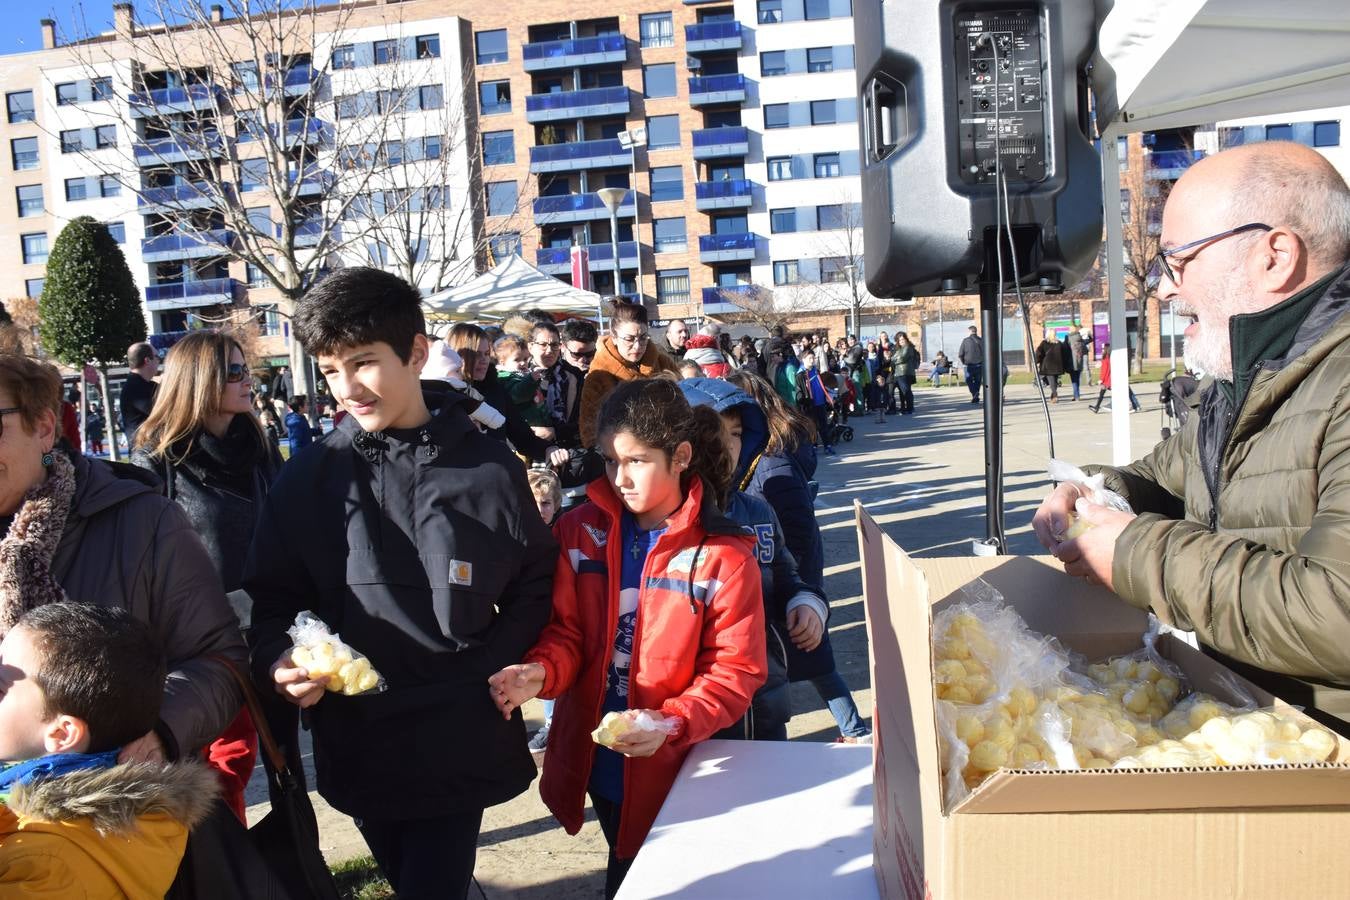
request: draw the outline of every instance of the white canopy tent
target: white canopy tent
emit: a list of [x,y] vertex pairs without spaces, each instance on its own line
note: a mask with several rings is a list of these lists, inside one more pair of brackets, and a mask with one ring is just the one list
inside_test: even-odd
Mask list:
[[[1119,196],[1118,135],[1285,112],[1340,106],[1350,102],[1350,0],[1098,0],[1099,41],[1093,76],[1099,122],[1103,123],[1102,156],[1104,197]],[[1106,215],[1111,334],[1126,334],[1121,220],[1118,216]],[[1112,390],[1114,463],[1130,462],[1127,381],[1116,377]],[[1128,372],[1128,342],[1118,339],[1113,345],[1112,372]]]
[[602,298],[598,294],[573,287],[539,270],[517,255],[508,256],[487,272],[464,284],[429,296],[422,302],[426,311],[432,317],[463,319],[486,317],[503,317],[530,309],[540,309],[552,313],[595,313]]

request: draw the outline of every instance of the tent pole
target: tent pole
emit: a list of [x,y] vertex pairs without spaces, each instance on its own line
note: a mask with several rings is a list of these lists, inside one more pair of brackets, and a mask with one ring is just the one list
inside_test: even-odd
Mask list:
[[1123,136],[1112,123],[1102,135],[1102,170],[1107,248],[1107,263],[1109,290],[1110,328],[1112,351],[1110,364],[1112,379],[1111,395],[1112,461],[1117,466],[1128,464],[1132,458],[1130,435],[1129,377],[1130,371],[1124,281],[1123,242],[1123,226],[1119,204],[1120,191],[1118,137]]

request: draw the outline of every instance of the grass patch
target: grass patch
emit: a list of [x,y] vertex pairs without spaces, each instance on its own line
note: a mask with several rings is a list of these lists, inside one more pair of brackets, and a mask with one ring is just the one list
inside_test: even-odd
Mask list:
[[392,900],[395,896],[393,890],[380,873],[377,865],[371,856],[364,856],[342,862],[331,867],[341,897],[345,900]]
[[[1153,382],[1160,382],[1171,368],[1170,360],[1166,362],[1154,363],[1146,363],[1142,375],[1131,372],[1130,383]],[[1030,372],[1022,371],[1010,372],[1007,382],[1008,385],[1030,385],[1034,383],[1034,377]],[[1061,377],[1061,388],[1070,383],[1067,375]],[[920,384],[927,384],[927,378],[920,378]],[[1082,381],[1084,389],[1088,385],[1085,377]],[[959,382],[956,386],[964,389],[964,382]],[[1182,368],[1179,360],[1178,371]],[[1094,381],[1096,376],[1096,369],[1094,369]]]

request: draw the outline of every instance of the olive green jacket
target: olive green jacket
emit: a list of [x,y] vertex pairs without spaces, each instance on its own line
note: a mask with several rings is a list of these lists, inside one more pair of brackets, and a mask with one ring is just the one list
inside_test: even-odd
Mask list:
[[1116,592],[1131,605],[1153,610],[1164,622],[1196,632],[1201,642],[1243,674],[1289,702],[1306,707],[1328,724],[1350,734],[1350,271],[1339,272],[1309,305],[1291,338],[1276,342],[1278,358],[1261,359],[1249,348],[1246,361],[1234,327],[1235,363],[1242,361],[1237,391],[1208,379],[1197,394],[1199,407],[1180,432],[1159,444],[1148,456],[1122,469],[1102,468],[1108,487],[1123,494],[1139,514],[1117,539],[1112,575]]

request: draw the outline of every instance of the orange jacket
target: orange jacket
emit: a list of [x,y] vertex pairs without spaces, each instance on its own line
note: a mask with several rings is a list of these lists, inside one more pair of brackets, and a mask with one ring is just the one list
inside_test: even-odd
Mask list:
[[[760,574],[754,553],[755,539],[704,502],[703,483],[695,479],[684,502],[648,555],[639,599],[630,676],[630,704],[633,709],[655,709],[682,719],[679,730],[649,759],[625,759],[623,804],[617,854],[628,859],[637,854],[691,746],[741,718],[767,674],[764,619]],[[601,477],[587,488],[592,502],[565,514],[554,528],[562,549],[555,576],[552,620],[525,658],[545,669],[544,698],[557,698],[539,792],[545,803],[570,835],[579,831],[596,747],[589,734],[599,724],[618,617],[621,503],[608,481]]]

